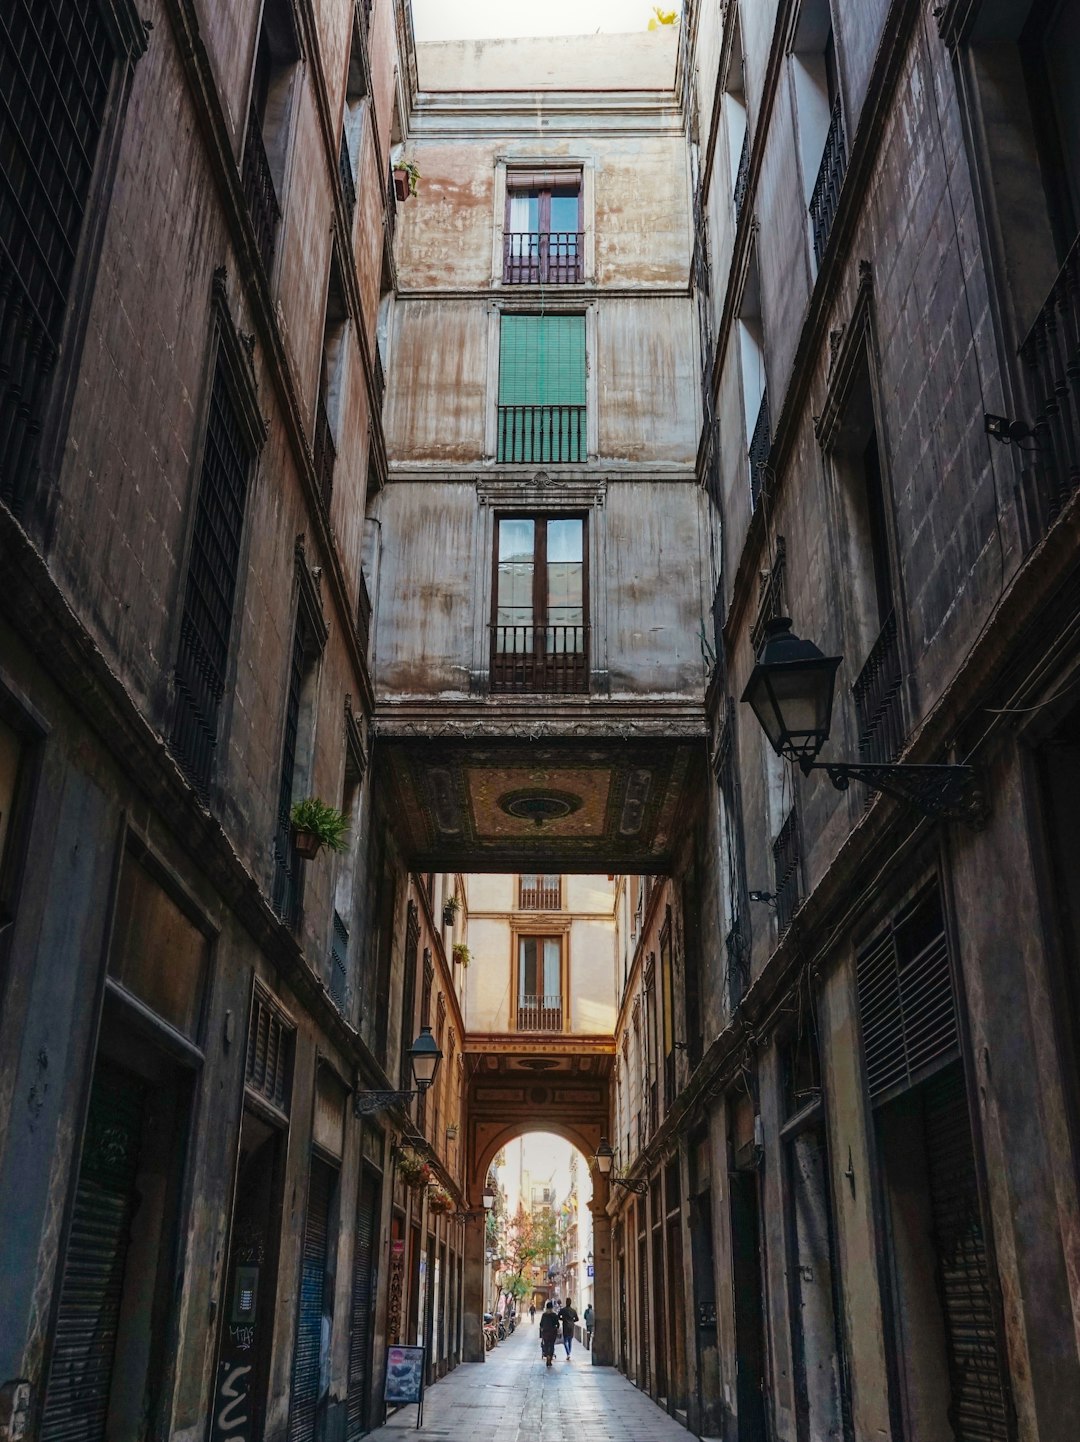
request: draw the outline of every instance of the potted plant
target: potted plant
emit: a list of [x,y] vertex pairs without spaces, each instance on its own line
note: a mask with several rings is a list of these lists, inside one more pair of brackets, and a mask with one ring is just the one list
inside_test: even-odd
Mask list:
[[460,909],[460,900],[454,892],[445,900],[443,910],[443,924],[447,927],[452,927],[456,920],[457,915]]
[[396,199],[404,202],[411,196],[416,196],[418,189],[418,182],[421,174],[416,164],[411,161],[403,161],[393,164],[393,180]]
[[399,1154],[397,1164],[398,1171],[407,1187],[418,1190],[427,1187],[434,1179],[432,1170],[422,1155],[410,1147],[403,1147]]
[[345,815],[316,797],[309,797],[296,802],[291,809],[290,817],[293,831],[293,843],[298,854],[305,859],[313,859],[323,845],[335,853],[347,850],[349,826]]
[[437,1213],[446,1214],[454,1210],[454,1203],[452,1198],[441,1186],[435,1186],[428,1193],[429,1210]]
[[467,968],[471,959],[471,955],[468,946],[463,942],[459,942],[454,945],[452,951],[453,962]]

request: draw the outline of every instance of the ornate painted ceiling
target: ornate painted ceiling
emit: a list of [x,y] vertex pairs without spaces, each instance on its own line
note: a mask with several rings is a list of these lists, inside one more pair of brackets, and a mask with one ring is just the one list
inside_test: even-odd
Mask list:
[[686,740],[523,741],[385,739],[379,743],[379,762],[394,799],[394,815],[402,842],[415,869],[629,871],[642,873],[666,870],[677,839],[701,754],[700,744]]

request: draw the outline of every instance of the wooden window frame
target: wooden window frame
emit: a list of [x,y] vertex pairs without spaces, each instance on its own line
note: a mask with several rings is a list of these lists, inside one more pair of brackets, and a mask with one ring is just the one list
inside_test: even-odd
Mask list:
[[[555,512],[539,510],[535,511],[496,511],[491,563],[491,635],[489,652],[493,690],[521,690],[533,693],[566,692],[575,694],[588,691],[591,645],[589,540],[588,513],[584,511]],[[534,633],[533,653],[520,653],[520,662],[536,661],[534,678],[524,680],[520,686],[499,682],[500,671],[513,664],[519,653],[498,650],[497,642],[499,597],[500,528],[503,520],[531,520],[534,525],[532,601],[532,621],[526,624]],[[547,524],[552,521],[580,520],[582,525],[582,647],[580,651],[548,653],[543,647],[543,636],[547,629]],[[560,670],[571,669],[557,665],[560,655],[573,662],[571,675],[562,678],[570,684],[543,684],[546,678],[558,682]]]
[[564,924],[550,923],[544,926],[530,925],[511,925],[511,983],[510,994],[512,1009],[513,1030],[519,1030],[518,1021],[520,989],[520,961],[521,941],[529,939],[541,940],[558,939],[560,946],[560,1032],[551,1034],[567,1034],[570,1028],[569,989],[569,940],[570,924],[568,918]]

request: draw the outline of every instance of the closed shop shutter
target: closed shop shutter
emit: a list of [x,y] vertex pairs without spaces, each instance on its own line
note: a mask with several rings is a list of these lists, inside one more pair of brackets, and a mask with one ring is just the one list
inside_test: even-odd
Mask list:
[[375,1239],[377,1228],[379,1192],[377,1183],[371,1173],[365,1171],[362,1178],[357,1211],[350,1328],[349,1383],[347,1407],[347,1435],[350,1442],[364,1431],[371,1356],[372,1313],[377,1281],[375,1270]]
[[105,1437],[110,1389],[120,1313],[141,1134],[145,1088],[136,1077],[100,1061],[95,1071],[67,1251],[40,1434],[41,1442],[94,1442]]
[[336,1174],[328,1165],[313,1156],[310,1166],[308,1200],[303,1247],[298,1322],[294,1357],[289,1434],[291,1442],[310,1442],[314,1437],[320,1389],[320,1369],[330,1207]]
[[945,1322],[952,1400],[949,1419],[960,1442],[1007,1442],[1007,1406],[1003,1391],[984,1238],[981,1221],[972,1139],[961,1067],[954,1064],[928,1085],[925,1100],[925,1126],[930,1187],[942,1307]]

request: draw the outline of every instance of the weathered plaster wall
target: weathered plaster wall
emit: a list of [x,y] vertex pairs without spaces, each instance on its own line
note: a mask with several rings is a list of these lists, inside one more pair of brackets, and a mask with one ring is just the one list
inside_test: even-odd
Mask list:
[[508,90],[596,90],[598,76],[603,76],[607,86],[628,89],[670,89],[674,83],[678,30],[666,27],[652,32],[579,35],[526,38],[429,42],[417,45],[417,62],[420,85],[425,91]]

